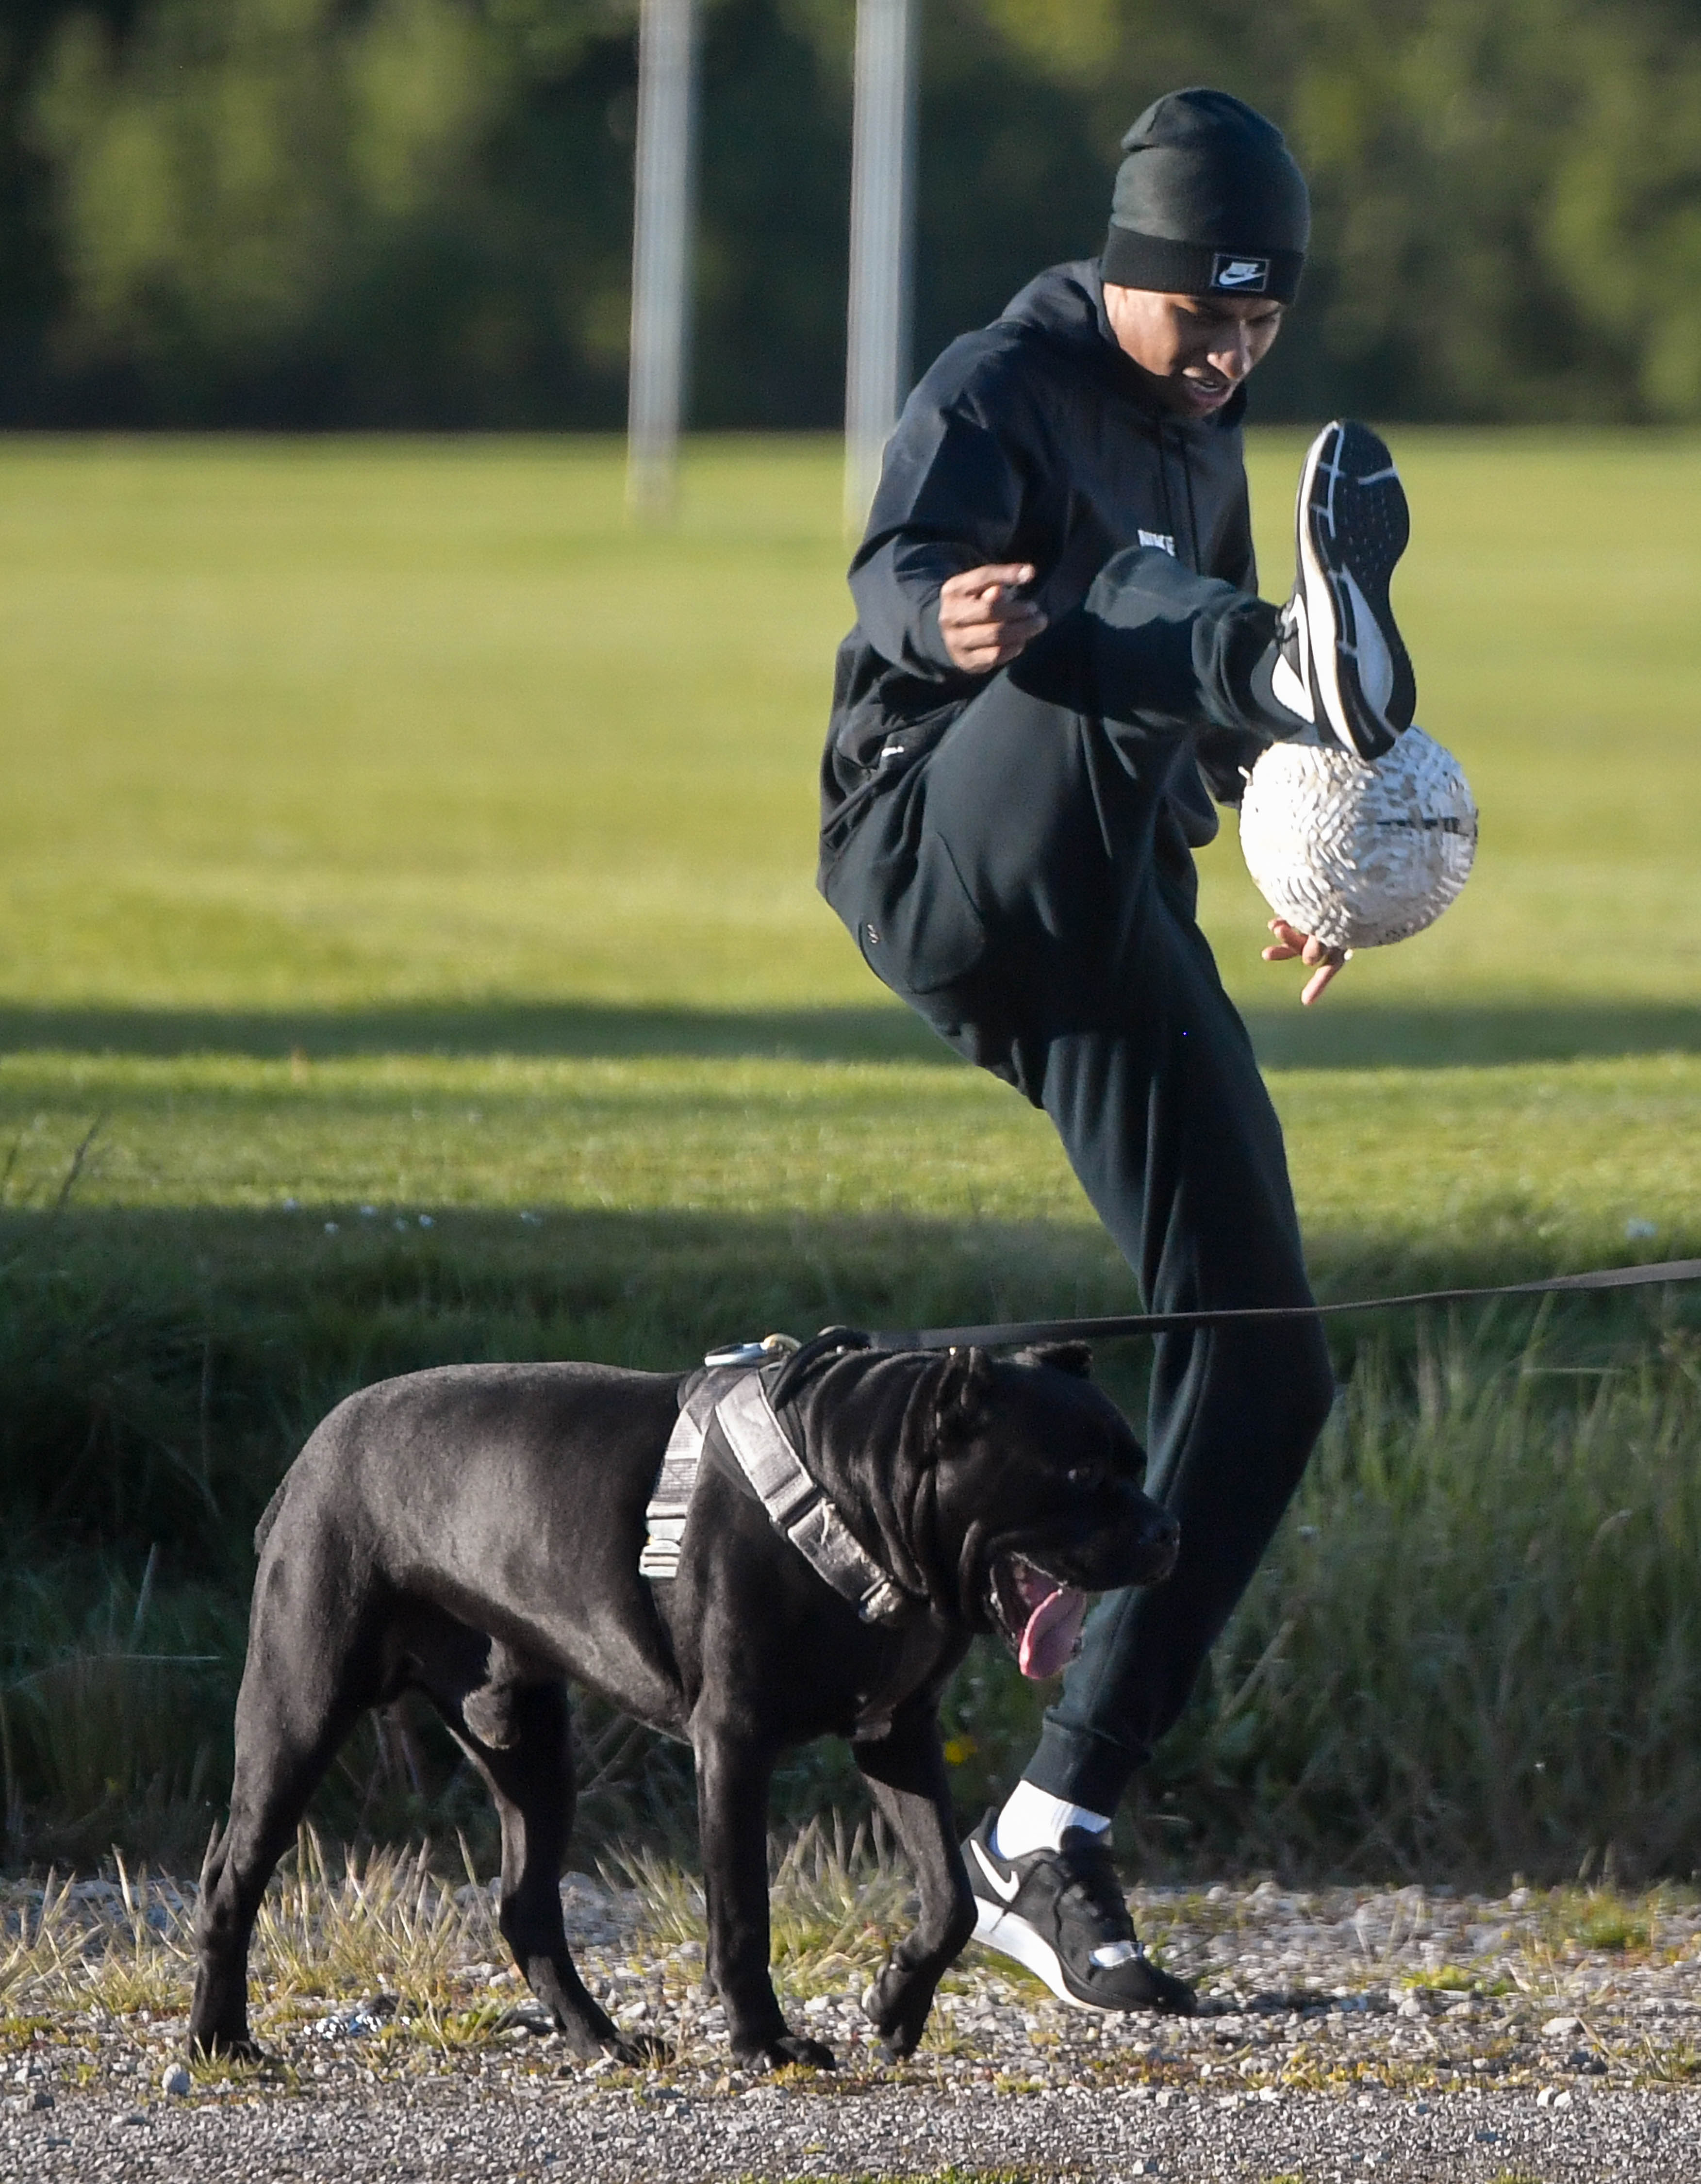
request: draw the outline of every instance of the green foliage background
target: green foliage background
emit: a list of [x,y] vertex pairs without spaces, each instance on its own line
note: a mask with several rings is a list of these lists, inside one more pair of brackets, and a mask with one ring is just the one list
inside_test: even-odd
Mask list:
[[[616,424],[622,406],[637,0],[10,0],[0,14],[0,423],[572,426]],[[1408,419],[1688,421],[1701,409],[1701,6],[1676,0],[925,0],[917,359],[990,314],[1040,265],[1097,248],[1120,131],[1157,91],[1203,79],[1252,98],[1286,127],[1315,187],[1318,239],[1302,309],[1259,383],[1259,414],[1295,419],[1345,407]],[[707,0],[695,421],[736,427],[831,424],[841,403],[851,0]]]

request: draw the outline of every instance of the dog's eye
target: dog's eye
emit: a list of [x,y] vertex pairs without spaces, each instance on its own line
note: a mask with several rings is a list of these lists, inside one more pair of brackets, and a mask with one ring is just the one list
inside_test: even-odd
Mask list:
[[1102,1469],[1098,1464],[1089,1462],[1073,1466],[1066,1474],[1067,1483],[1077,1488],[1088,1488],[1099,1483]]

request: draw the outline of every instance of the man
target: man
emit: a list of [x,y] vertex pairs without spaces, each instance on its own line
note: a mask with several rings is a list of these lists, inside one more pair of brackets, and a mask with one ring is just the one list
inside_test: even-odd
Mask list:
[[[1157,100],[1128,134],[1103,257],[1042,273],[990,328],[953,343],[916,389],[890,441],[867,535],[850,571],[859,622],[840,650],[824,777],[821,887],[878,975],[953,1045],[1049,1112],[1081,1184],[1158,1312],[1310,1301],[1280,1130],[1246,1035],[1196,924],[1193,850],[1217,832],[1211,797],[1235,803],[1252,760],[1274,738],[1336,743],[1374,759],[1410,723],[1415,685],[1387,604],[1387,582],[1408,535],[1405,499],[1385,447],[1362,425],[1331,426],[1311,448],[1300,485],[1297,588],[1283,610],[1258,599],[1241,440],[1245,379],[1271,347],[1297,285],[1310,226],[1305,183],[1274,126],[1226,93],[1194,88]],[[1064,1999],[1107,2008],[1192,2008],[1192,1993],[1141,1953],[1107,1853],[1111,1818],[1134,1773],[1170,1725],[1272,1535],[1333,1399],[1327,1351],[1314,1321],[1160,1339],[1150,1401],[1151,1489],[1181,1520],[1181,1559],[1167,1585],[1101,1602],[1020,1785],[966,1846],[983,1940],[1028,1964]],[[1279,921],[1266,959],[1302,961],[1314,1001],[1345,957]]]

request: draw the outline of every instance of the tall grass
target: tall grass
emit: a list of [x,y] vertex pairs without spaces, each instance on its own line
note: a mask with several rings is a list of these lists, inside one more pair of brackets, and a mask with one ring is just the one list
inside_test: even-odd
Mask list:
[[1286,1868],[1561,1877],[1592,1857],[1642,1874],[1688,1874],[1701,1825],[1701,1340],[1676,1325],[1641,1351],[1587,1362],[1534,1334],[1517,1349],[1457,1323],[1426,1329],[1415,1354],[1402,1358],[1380,1344],[1363,1351],[1295,1511],[1214,1662],[1209,1685],[1155,1771],[1141,1825],[1148,1837]]
[[114,1840],[188,1864],[205,1834],[205,1817],[227,1777],[227,1721],[242,1641],[242,1605],[229,1590],[203,1583],[156,1584],[157,1550],[137,1572],[124,1570],[115,1555],[64,1555],[37,1561],[27,1537],[14,1537],[0,1561],[0,1774],[6,1845],[13,1855],[83,1859],[101,1855]]
[[[439,1872],[428,1842],[374,1852],[330,1851],[310,1828],[268,1888],[254,1929],[252,1958],[257,1990],[273,2005],[306,1997],[365,1996],[382,1990],[416,2012],[440,2011],[475,1962],[485,1975],[506,1959],[491,1892],[466,1861],[459,1877]],[[97,2007],[120,2014],[143,2008],[170,2013],[186,2008],[192,1976],[194,1892],[146,1868],[131,1869],[120,1852],[95,1878],[79,1881],[49,1872],[42,1886],[0,1888],[0,2004],[14,2017],[57,2006]]]
[[[795,1994],[839,1991],[860,1974],[864,1980],[880,1967],[913,1899],[913,1878],[877,1815],[849,1826],[841,1812],[808,1819],[787,1838],[771,1837],[769,1856],[771,1960],[786,1987]],[[640,1907],[644,1933],[659,1944],[703,1943],[706,1938],[706,1907],[701,1880],[694,1872],[640,1846],[614,1848],[603,1861],[604,1875]]]
[[[511,1958],[498,1927],[496,1892],[464,1841],[443,1847],[428,1839],[375,1848],[332,1847],[310,1826],[270,1883],[256,1921],[251,1953],[253,1989],[269,2011],[306,1998],[389,1997],[388,2012],[432,2020],[465,1996],[466,1981],[511,1973]],[[108,1858],[98,1876],[80,1880],[50,1872],[36,1885],[0,1884],[0,2014],[15,2018],[55,2006],[175,2011],[187,2004],[192,1971],[195,1891],[118,1854]],[[882,1827],[817,1819],[770,1844],[773,1964],[791,1992],[837,1992],[876,1969],[906,1920],[913,1882]],[[701,1881],[676,1862],[639,1846],[615,1852],[604,1862],[602,1886],[576,1878],[569,1915],[583,1919],[588,1892],[593,1920],[605,1937],[638,1926],[654,1949],[704,1943],[706,1929]]]

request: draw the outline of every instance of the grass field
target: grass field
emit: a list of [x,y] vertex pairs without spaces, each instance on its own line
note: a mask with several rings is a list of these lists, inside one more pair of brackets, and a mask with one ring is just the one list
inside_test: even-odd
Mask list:
[[[0,448],[0,1112],[13,1574],[3,1619],[6,1793],[14,1843],[86,1843],[216,1791],[243,1529],[317,1409],[372,1373],[447,1357],[544,1353],[678,1362],[710,1340],[770,1326],[1118,1308],[1131,1294],[1039,1116],[956,1063],[874,985],[811,886],[815,766],[845,604],[834,454],[825,445],[710,443],[692,450],[678,526],[647,536],[622,524],[617,451],[599,443],[39,443]],[[1262,913],[1230,834],[1204,857],[1205,921],[1272,1075],[1319,1285],[1509,1273],[1701,1251],[1701,926],[1693,844],[1701,782],[1693,597],[1701,581],[1701,441],[1397,435],[1416,520],[1397,597],[1421,673],[1423,722],[1462,755],[1484,811],[1477,877],[1435,933],[1356,964],[1316,1011],[1258,956]],[[1380,1776],[1412,1694],[1396,1666],[1364,1667],[1387,1737],[1315,1795],[1322,1693],[1349,1613],[1366,1648],[1393,1644],[1361,1572],[1398,1570],[1418,1490],[1440,1629],[1476,1628],[1487,1659],[1587,1651],[1600,1735],[1657,1653],[1661,1713],[1633,1786],[1590,1834],[1669,1861],[1681,1828],[1635,1820],[1700,1723],[1665,1622],[1614,1637],[1626,1569],[1589,1542],[1627,1504],[1645,1603],[1672,1597],[1691,1535],[1647,1467],[1694,1462],[1686,1306],[1569,1312],[1526,1351],[1527,1319],[1372,1348],[1302,1520],[1357,1511],[1359,1578],[1290,1529],[1164,1790],[1199,1840],[1232,1846],[1250,1770],[1274,1769],[1258,1855],[1571,1857],[1587,1795],[1530,1780],[1540,1825],[1480,1814],[1514,1746],[1531,1769],[1560,1730],[1542,1713],[1417,1793]],[[1297,437],[1266,434],[1252,458],[1268,592],[1281,593]],[[1005,1764],[1020,1704],[999,1681],[962,1700],[966,1794]],[[106,1732],[145,1674],[155,1725],[112,1772]],[[75,1751],[44,1694],[74,1675],[103,1692]],[[1408,1462],[1372,1493],[1358,1465],[1369,1406]],[[1542,1535],[1557,1559],[1541,1608],[1499,1577]],[[1574,1552],[1598,1575],[1598,1630],[1562,1580]],[[1287,1670],[1234,1696],[1279,1632]],[[1458,1548],[1481,1463],[1496,1488]],[[1464,1615],[1445,1574],[1461,1558],[1476,1570]],[[135,1665],[126,1656],[175,1650],[212,1663]],[[378,1740],[354,1809],[371,1815]]]
[[[810,883],[813,783],[834,644],[847,618],[830,451],[713,445],[694,454],[678,532],[657,539],[622,526],[616,453],[600,445],[192,446],[14,445],[0,460],[0,716],[5,729],[3,1096],[24,1128],[13,1199],[47,1191],[92,1114],[110,1117],[80,1204],[248,1208],[310,1203],[724,1208],[1084,1220],[1043,1123],[956,1067],[874,985]],[[1701,574],[1701,445],[1470,439],[1408,433],[1400,443],[1418,516],[1399,596],[1424,677],[1423,718],[1464,757],[1486,813],[1481,866],[1469,894],[1432,935],[1358,963],[1322,1010],[1301,1016],[1291,978],[1258,962],[1260,908],[1227,838],[1206,857],[1207,928],[1274,1067],[1312,1229],[1424,1251],[1472,1243],[1481,1219],[1530,1224],[1545,1262],[1644,1219],[1670,1234],[1695,1201],[1696,1145],[1670,1126],[1693,1091],[1701,935],[1692,836],[1701,781],[1689,600]],[[1280,587],[1294,442],[1280,435],[1254,452],[1268,584]]]

